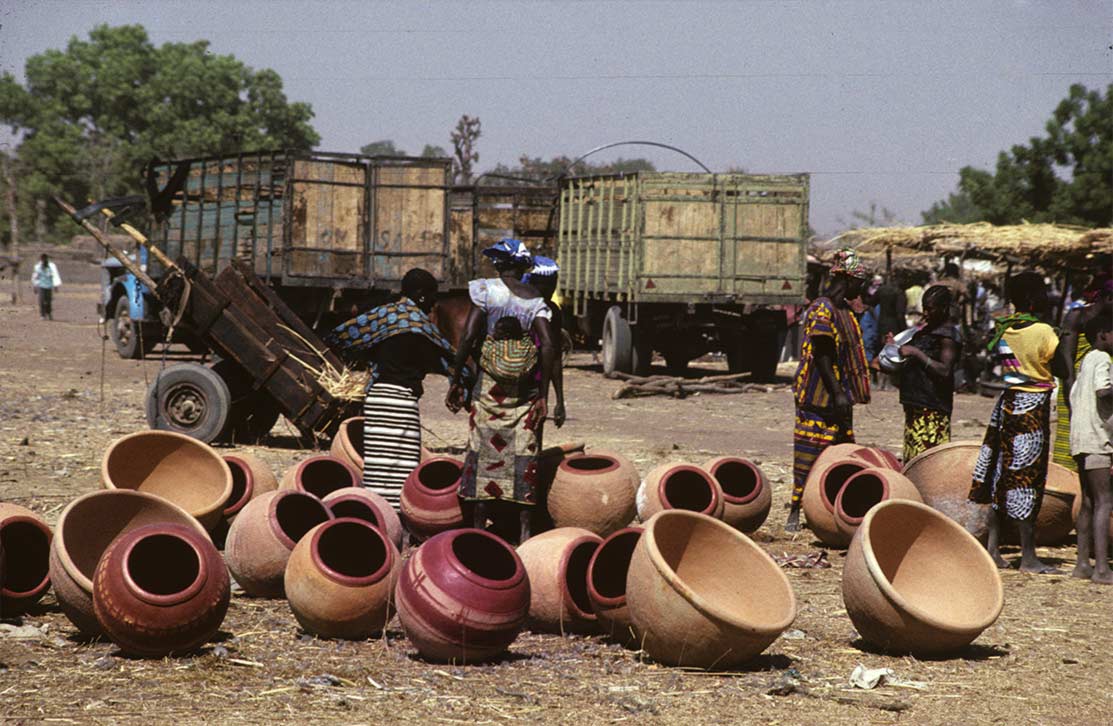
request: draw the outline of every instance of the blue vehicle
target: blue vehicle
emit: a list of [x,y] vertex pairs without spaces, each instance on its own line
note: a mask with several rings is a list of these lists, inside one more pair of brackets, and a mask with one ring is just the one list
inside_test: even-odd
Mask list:
[[[108,329],[108,333],[120,356],[127,359],[140,359],[164,338],[158,317],[157,302],[148,289],[115,258],[107,257],[101,262],[101,300],[97,306],[99,316]],[[146,269],[147,251],[140,248],[137,261]],[[135,252],[128,255],[135,260]]]

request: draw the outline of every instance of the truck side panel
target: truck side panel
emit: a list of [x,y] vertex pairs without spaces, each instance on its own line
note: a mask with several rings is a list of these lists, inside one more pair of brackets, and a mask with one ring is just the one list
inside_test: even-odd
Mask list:
[[314,280],[352,278],[367,279],[367,168],[364,164],[325,160],[296,159],[293,163],[293,175],[291,180],[290,235],[285,246],[284,276]]
[[444,163],[433,161],[398,164],[379,163],[377,159],[372,165],[372,181],[373,237],[371,275],[379,284],[398,282],[411,267],[424,267],[440,281],[444,281],[449,270],[448,219],[448,169]]

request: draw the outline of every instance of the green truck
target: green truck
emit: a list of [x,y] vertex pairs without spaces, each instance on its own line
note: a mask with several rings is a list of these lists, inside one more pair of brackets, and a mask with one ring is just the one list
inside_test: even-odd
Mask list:
[[625,174],[575,177],[565,180],[560,189],[557,252],[562,269],[560,295],[580,334],[601,343],[604,373],[648,374],[653,351],[662,354],[672,374],[680,374],[692,360],[711,351],[725,352],[731,373],[751,371],[756,379],[773,377],[787,326],[785,307],[804,303],[809,192],[808,174],[778,175],[637,172]]

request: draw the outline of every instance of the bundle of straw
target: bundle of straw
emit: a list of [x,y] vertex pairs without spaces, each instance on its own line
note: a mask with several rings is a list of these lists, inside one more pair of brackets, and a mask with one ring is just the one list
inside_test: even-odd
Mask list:
[[351,369],[346,366],[338,368],[329,361],[322,350],[318,349],[295,331],[283,325],[279,326],[302,342],[305,348],[312,352],[318,360],[314,363],[305,361],[287,348],[286,351],[289,357],[310,372],[325,391],[334,398],[351,401],[363,399],[370,372]]

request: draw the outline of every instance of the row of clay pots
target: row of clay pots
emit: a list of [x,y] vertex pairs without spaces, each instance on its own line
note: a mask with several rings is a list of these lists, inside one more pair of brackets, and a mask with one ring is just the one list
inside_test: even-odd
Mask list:
[[23,612],[35,604],[50,587],[49,566],[49,552],[53,534],[43,518],[25,507],[8,503],[0,503],[0,612],[6,616]]
[[665,463],[651,470],[639,487],[637,494],[637,510],[639,519],[644,522],[658,512],[673,509],[693,511],[720,519],[742,532],[755,532],[767,518],[771,506],[772,492],[767,479],[759,467],[750,460],[739,457],[717,457],[700,466],[683,463]]
[[[358,416],[346,419],[342,421],[330,445],[330,452],[331,456],[346,462],[362,474],[364,463],[363,436],[364,426],[364,417]],[[421,446],[420,461],[424,462],[435,455],[423,446]]]

